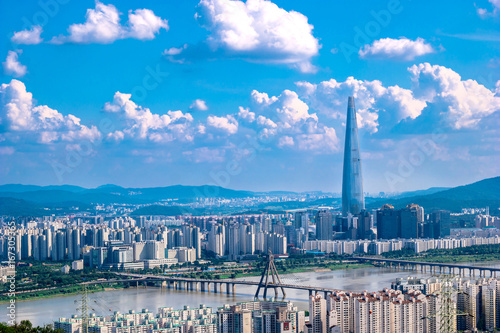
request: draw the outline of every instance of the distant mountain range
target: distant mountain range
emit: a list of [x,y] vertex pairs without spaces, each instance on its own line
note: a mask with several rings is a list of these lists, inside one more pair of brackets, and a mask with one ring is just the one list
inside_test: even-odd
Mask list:
[[434,187],[424,190],[409,191],[390,197],[393,199],[398,199],[407,197],[411,197],[428,195],[447,190],[450,188],[442,187]]
[[367,205],[367,208],[378,208],[387,203],[391,204],[397,208],[402,208],[411,203],[417,204],[423,207],[427,211],[442,209],[453,211],[459,211],[463,208],[483,208],[486,206],[490,206],[490,212],[493,213],[500,207],[500,177],[494,177],[466,185],[425,194],[426,191],[419,195],[401,197],[397,197],[381,200],[377,200]]
[[[198,198],[239,198],[259,196],[280,195],[292,195],[298,193],[285,191],[257,192],[233,190],[217,186],[184,186],[180,185],[150,188],[125,188],[114,185],[105,185],[92,189],[69,185],[51,186],[40,186],[12,184],[0,185],[0,215],[44,215],[53,208],[68,208],[74,206],[78,206],[80,210],[89,208],[91,204],[149,204],[166,200],[176,200],[180,203],[192,202]],[[481,207],[490,206],[490,210],[500,207],[500,177],[495,177],[467,185],[451,188],[430,188],[425,190],[406,192],[393,197],[384,199],[374,198],[366,198],[366,205],[367,209],[378,208],[386,203],[393,204],[397,209],[403,207],[410,203],[415,203],[422,206],[427,210],[443,209],[457,211],[464,207]],[[292,209],[316,206],[340,206],[340,198],[326,198],[314,201],[293,201],[281,203],[272,203],[259,205],[256,209],[262,210],[277,209]],[[167,209],[162,206],[152,206],[140,209],[137,213],[166,212],[178,212],[187,210]],[[197,210],[192,213],[203,213]]]
[[203,197],[208,198],[218,197],[227,198],[238,198],[254,196],[254,192],[232,190],[217,186],[186,186],[178,185],[165,187],[147,188],[125,188],[114,185],[106,185],[98,187],[94,189],[86,189],[81,187],[65,185],[59,186],[38,186],[9,184],[0,186],[0,198],[12,198],[25,200],[41,204],[72,202],[78,202],[86,204],[93,204],[97,203],[106,204],[116,203],[139,204],[143,204],[167,200],[177,199],[182,202],[191,201],[197,198]]

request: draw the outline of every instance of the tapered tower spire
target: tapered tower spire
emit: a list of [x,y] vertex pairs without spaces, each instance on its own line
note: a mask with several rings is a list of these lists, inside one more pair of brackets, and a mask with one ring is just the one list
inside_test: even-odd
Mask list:
[[347,216],[348,213],[357,214],[365,208],[364,202],[363,187],[362,173],[357,125],[356,112],[355,108],[354,97],[350,96],[348,100],[345,143],[343,172],[342,193],[342,210],[343,216]]

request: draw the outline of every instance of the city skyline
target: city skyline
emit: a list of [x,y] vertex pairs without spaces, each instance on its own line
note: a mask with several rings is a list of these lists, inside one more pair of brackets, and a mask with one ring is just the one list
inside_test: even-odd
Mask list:
[[[91,188],[106,184],[137,188],[176,185],[218,185],[226,188],[256,191],[275,190],[341,192],[343,152],[346,122],[345,102],[350,95],[356,99],[365,193],[394,192],[463,185],[498,175],[498,131],[500,103],[500,69],[497,26],[500,12],[497,2],[482,0],[475,3],[390,1],[386,3],[325,3],[320,7],[298,1],[256,1],[203,0],[178,3],[93,1],[69,2],[55,0],[42,4],[32,0],[21,5],[9,1],[0,4],[2,73],[0,83],[0,184],[62,185],[69,184]],[[442,21],[443,11],[450,17]]]

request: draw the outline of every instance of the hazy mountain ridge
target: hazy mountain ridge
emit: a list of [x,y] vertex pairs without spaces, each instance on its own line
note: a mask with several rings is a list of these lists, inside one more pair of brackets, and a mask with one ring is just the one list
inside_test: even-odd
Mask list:
[[[76,192],[53,188],[58,188],[53,186],[47,187],[34,187],[27,185],[9,185],[0,185],[0,197],[20,199],[40,203],[55,203],[63,201],[70,201],[81,202],[86,204],[97,203],[101,203],[105,204],[116,203],[142,204],[156,202],[169,199],[192,200],[199,198],[211,198],[215,197],[232,198],[241,198],[250,196],[254,196],[253,192],[227,189],[222,187],[205,185],[201,186],[187,186],[177,185],[165,187],[147,188],[125,188],[118,186],[103,186],[93,189],[86,189],[82,188]],[[5,192],[4,188],[10,190]],[[65,188],[66,184],[60,187]]]
[[[84,209],[88,209],[90,204],[149,204],[162,201],[175,199],[180,203],[191,202],[199,198],[240,198],[271,195],[285,195],[298,194],[297,192],[283,191],[258,192],[234,190],[216,186],[205,185],[201,186],[189,186],[177,185],[164,187],[142,188],[125,188],[114,185],[105,185],[92,189],[69,185],[53,186],[41,186],[10,184],[0,186],[0,215],[36,215],[46,213],[45,207],[50,208],[79,206]],[[432,188],[426,190],[406,192],[420,195],[401,196],[405,193],[391,198],[381,199],[366,197],[365,200],[367,209],[379,208],[384,204],[388,203],[393,205],[397,208],[402,208],[411,203],[419,204],[427,211],[442,209],[457,211],[465,207],[482,208],[489,205],[491,213],[496,212],[500,206],[500,177],[494,177],[470,184],[448,189]],[[278,203],[257,204],[256,209],[284,209],[288,210],[318,206],[339,206],[341,202],[340,198],[326,198],[310,201],[289,201]],[[158,207],[138,210],[146,212],[174,212],[175,210]]]
[[423,207],[427,211],[442,209],[457,212],[462,208],[483,208],[489,205],[492,215],[496,212],[500,206],[500,177],[495,177],[482,180],[474,183],[453,188],[426,195],[413,196],[396,199],[388,199],[380,200],[370,203],[367,208],[372,209],[379,208],[384,204],[388,203],[398,208],[402,208],[411,203],[417,204]]

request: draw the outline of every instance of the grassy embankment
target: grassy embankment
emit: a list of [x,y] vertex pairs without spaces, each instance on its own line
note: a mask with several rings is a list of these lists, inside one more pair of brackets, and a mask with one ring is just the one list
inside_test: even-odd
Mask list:
[[[116,277],[115,274],[107,272],[100,272],[94,269],[85,268],[84,270],[76,271],[72,271],[71,274],[65,274],[61,272],[61,267],[67,263],[61,262],[62,263],[45,264],[38,262],[28,262],[32,265],[21,266],[17,267],[15,276],[16,294],[16,300],[20,301],[27,300],[52,297],[63,295],[69,295],[78,294],[82,288],[80,283],[87,281],[94,281],[100,279],[107,279]],[[0,287],[0,303],[4,303],[9,301],[8,293],[10,284],[8,283]],[[102,291],[104,286],[97,285],[88,287],[89,292]],[[105,286],[108,287],[124,287],[116,283],[114,286]]]
[[384,253],[382,256],[389,259],[401,259],[405,260],[418,261],[442,263],[484,263],[494,261],[500,261],[500,244],[495,244],[491,245],[480,245],[468,247],[452,249],[441,249],[431,250],[417,254],[409,250],[396,251]]

